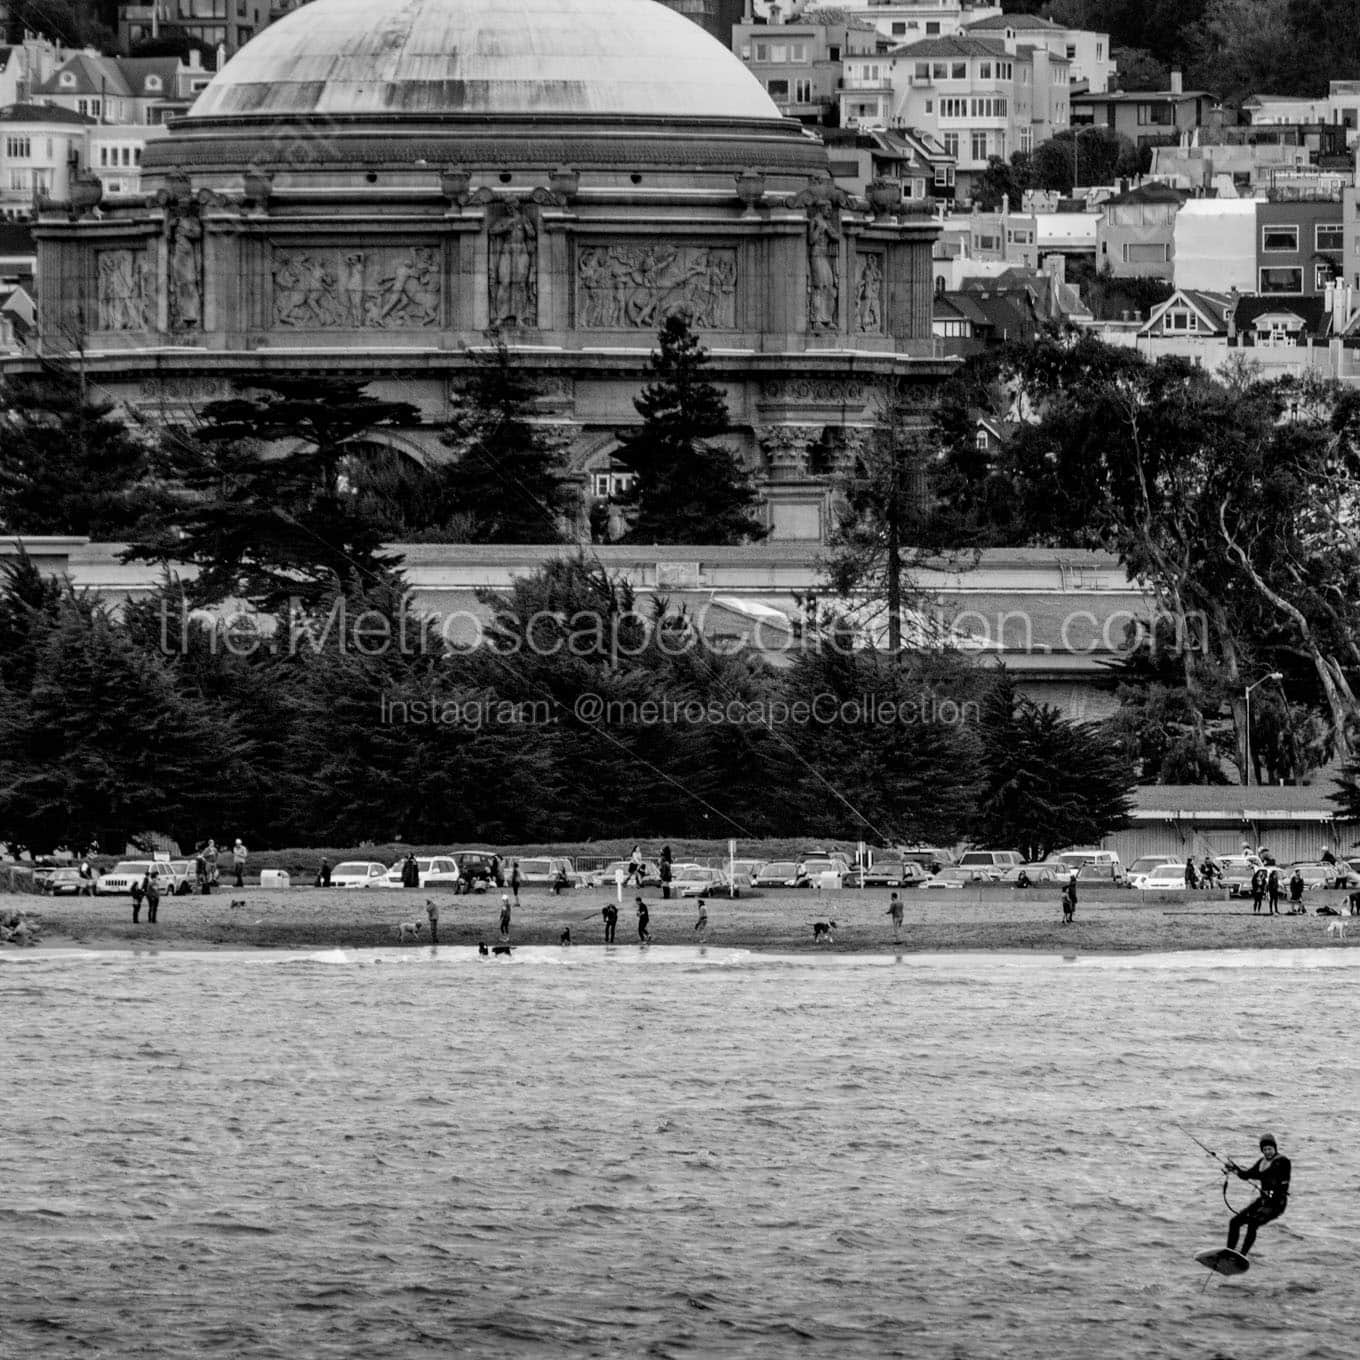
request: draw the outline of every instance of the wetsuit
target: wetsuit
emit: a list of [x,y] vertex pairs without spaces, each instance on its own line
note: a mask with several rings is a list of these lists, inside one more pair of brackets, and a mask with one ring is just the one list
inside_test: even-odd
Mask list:
[[1238,1234],[1243,1227],[1247,1230],[1241,1251],[1245,1255],[1251,1251],[1259,1227],[1281,1216],[1287,1207],[1291,1173],[1291,1163],[1287,1157],[1278,1154],[1268,1163],[1262,1158],[1246,1171],[1232,1165],[1233,1170],[1240,1179],[1259,1181],[1260,1195],[1230,1220],[1227,1246],[1231,1250],[1236,1250]]

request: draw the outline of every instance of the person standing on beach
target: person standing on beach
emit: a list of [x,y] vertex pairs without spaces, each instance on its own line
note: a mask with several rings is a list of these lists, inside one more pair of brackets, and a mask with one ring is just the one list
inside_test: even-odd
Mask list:
[[606,944],[615,944],[615,936],[618,917],[618,907],[613,902],[609,902],[603,908],[601,913],[604,921],[605,939]]
[[148,913],[147,917],[148,923],[155,924],[157,920],[157,914],[161,891],[158,869],[153,864],[147,874],[143,885]]
[[635,900],[637,915],[637,929],[640,943],[650,943],[649,926],[649,908],[639,895]]
[[439,917],[438,908],[433,899],[427,899],[426,907],[429,924],[431,943],[434,947],[438,945],[438,921]]
[[247,848],[239,837],[235,841],[232,852],[232,860],[234,875],[234,885],[238,888],[244,888],[244,874],[248,853]]
[[511,919],[511,902],[508,894],[503,893],[501,899],[501,911],[499,921],[500,937],[502,941],[508,941],[510,933]]
[[694,929],[698,934],[701,941],[706,940],[708,931],[709,921],[705,900],[701,896],[698,900],[698,918],[695,924]]
[[671,894],[671,884],[673,880],[673,864],[671,856],[670,847],[666,846],[662,848],[659,871],[663,900],[670,900]]
[[637,886],[641,887],[643,878],[643,863],[640,845],[635,845],[630,854],[628,875],[625,879],[625,883],[631,881],[635,882]]
[[130,891],[132,901],[133,919],[134,924],[140,924],[140,914],[145,894],[145,875],[142,881],[134,881]]
[[1062,915],[1064,924],[1073,923],[1077,902],[1077,894],[1075,874],[1062,889]]
[[1269,902],[1269,914],[1279,914],[1278,910],[1281,891],[1281,884],[1278,868],[1272,866],[1269,871],[1267,882],[1267,890]]
[[95,876],[92,864],[88,858],[83,858],[78,870],[79,881],[78,896],[95,896]]
[[886,912],[892,920],[895,941],[900,941],[904,910],[903,905],[898,893],[892,892],[890,900],[890,905]]
[[1260,914],[1263,899],[1265,894],[1267,877],[1266,870],[1258,867],[1253,873],[1251,881],[1251,892],[1254,914]]
[[510,887],[513,897],[514,903],[517,907],[520,901],[519,894],[523,880],[518,860],[513,860],[509,879]]

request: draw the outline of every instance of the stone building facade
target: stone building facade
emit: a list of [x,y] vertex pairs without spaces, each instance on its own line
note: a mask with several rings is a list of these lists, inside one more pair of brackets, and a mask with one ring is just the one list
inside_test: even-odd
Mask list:
[[777,110],[737,58],[688,20],[647,0],[351,0],[316,0],[267,29],[229,62],[164,140],[146,148],[141,197],[109,198],[90,176],[73,185],[68,200],[46,202],[37,226],[43,355],[73,357],[114,398],[171,420],[266,371],[361,374],[378,394],[415,402],[427,425],[381,439],[420,460],[444,455],[437,433],[486,333],[494,327],[542,386],[539,418],[571,426],[573,463],[584,479],[609,464],[664,316],[684,307],[710,350],[737,428],[732,440],[765,485],[774,536],[809,539],[824,534],[828,488],[815,452],[831,443],[842,453],[873,426],[881,384],[902,375],[928,389],[948,371],[931,338],[931,219],[900,203],[900,187],[873,184],[860,200],[833,185],[823,144]]

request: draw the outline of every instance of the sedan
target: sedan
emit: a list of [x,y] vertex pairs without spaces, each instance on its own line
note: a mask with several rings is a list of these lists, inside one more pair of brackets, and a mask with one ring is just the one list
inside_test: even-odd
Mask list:
[[672,889],[684,897],[727,894],[729,887],[728,877],[722,870],[690,864],[677,866],[672,881]]
[[79,870],[74,867],[59,867],[50,869],[43,878],[36,880],[40,892],[52,896],[69,895],[80,895],[85,882],[80,878]]
[[1321,862],[1297,862],[1290,865],[1287,870],[1281,870],[1281,881],[1287,883],[1296,870],[1302,874],[1306,888],[1310,890],[1331,888],[1336,886],[1336,872],[1333,867]]
[[1172,862],[1156,867],[1136,881],[1135,886],[1142,891],[1157,891],[1184,890],[1186,886],[1185,879],[1185,867],[1183,863]]
[[346,861],[336,866],[331,875],[331,887],[348,889],[383,886],[382,881],[388,873],[388,866],[377,861]]
[[920,886],[923,890],[930,889],[960,889],[978,882],[978,876],[970,869],[964,869],[957,866],[947,866],[926,879]]
[[800,877],[799,865],[792,861],[771,861],[763,865],[754,881],[761,888],[797,888],[806,886],[806,880]]
[[889,856],[877,856],[866,870],[852,869],[846,879],[847,886],[915,887],[922,883],[928,876],[924,869],[915,862]]
[[1024,887],[1050,884],[1060,881],[1065,881],[1071,876],[1067,866],[1061,862],[1053,861],[1028,862],[1003,871],[998,881],[1016,887]]
[[[632,872],[631,862],[625,858],[611,862],[600,869],[591,872],[584,877],[584,886],[592,888],[613,887],[616,882],[616,875],[620,869],[629,883],[636,883],[636,877],[629,877]],[[660,887],[661,880],[658,866],[653,862],[643,860],[641,866],[643,887]],[[681,866],[673,866],[672,874]]]

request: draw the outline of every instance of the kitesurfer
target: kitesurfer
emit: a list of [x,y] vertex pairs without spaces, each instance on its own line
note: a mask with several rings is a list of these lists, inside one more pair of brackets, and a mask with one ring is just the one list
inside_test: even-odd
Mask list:
[[1259,1197],[1230,1219],[1227,1243],[1229,1250],[1236,1250],[1239,1233],[1245,1226],[1242,1254],[1247,1255],[1253,1246],[1258,1228],[1282,1215],[1287,1207],[1291,1173],[1291,1161],[1279,1153],[1275,1138],[1270,1134],[1263,1134],[1259,1142],[1261,1157],[1249,1168],[1244,1170],[1230,1160],[1224,1165],[1241,1179],[1258,1181],[1260,1188]]

